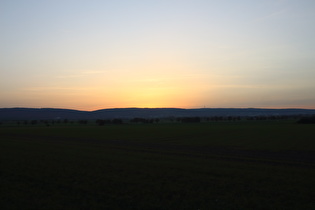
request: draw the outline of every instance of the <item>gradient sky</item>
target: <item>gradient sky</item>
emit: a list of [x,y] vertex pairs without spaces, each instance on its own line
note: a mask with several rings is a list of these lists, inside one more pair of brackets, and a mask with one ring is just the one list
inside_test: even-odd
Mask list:
[[315,108],[315,0],[117,0],[0,0],[0,107],[37,107],[68,108],[84,110],[92,110],[104,108],[141,107],[215,108],[219,107],[304,108]]

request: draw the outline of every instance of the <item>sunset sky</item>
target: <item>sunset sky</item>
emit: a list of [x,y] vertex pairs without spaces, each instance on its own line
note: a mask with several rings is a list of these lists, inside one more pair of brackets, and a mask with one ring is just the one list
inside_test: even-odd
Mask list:
[[249,107],[264,108],[315,108],[315,0],[114,0],[0,0],[0,107],[66,108],[84,110],[93,110],[105,108],[143,107],[209,108],[245,108]]

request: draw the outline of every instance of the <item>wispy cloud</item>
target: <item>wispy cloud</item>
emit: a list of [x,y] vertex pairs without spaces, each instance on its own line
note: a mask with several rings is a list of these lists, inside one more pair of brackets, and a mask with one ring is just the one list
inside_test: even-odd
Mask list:
[[287,13],[288,10],[287,9],[283,9],[278,11],[277,11],[266,15],[261,17],[259,17],[253,20],[252,23],[261,22],[273,19],[274,18],[278,17],[286,13]]
[[78,74],[73,74],[71,75],[58,75],[57,77],[58,79],[62,79],[75,78],[81,77],[84,75]]
[[83,75],[88,75],[95,74],[99,74],[104,73],[104,71],[92,70],[87,70],[89,71],[84,71],[80,73]]
[[39,86],[37,87],[31,87],[23,88],[24,91],[38,92],[61,91],[83,91],[89,90],[94,88],[88,87],[89,88],[85,87],[71,87],[55,86]]
[[57,78],[61,79],[76,78],[82,77],[90,75],[94,75],[104,73],[104,71],[90,70],[86,70],[88,71],[82,71],[74,74],[62,75],[58,75]]

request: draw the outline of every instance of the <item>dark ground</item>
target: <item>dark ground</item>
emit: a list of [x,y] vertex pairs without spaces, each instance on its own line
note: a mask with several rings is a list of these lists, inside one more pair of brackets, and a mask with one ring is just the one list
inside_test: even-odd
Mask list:
[[314,209],[315,185],[315,158],[314,125],[299,125],[292,122],[250,123],[232,123],[170,124],[142,125],[116,125],[104,127],[89,126],[25,127],[0,127],[1,159],[1,188],[4,192],[0,203],[3,209],[202,209]]

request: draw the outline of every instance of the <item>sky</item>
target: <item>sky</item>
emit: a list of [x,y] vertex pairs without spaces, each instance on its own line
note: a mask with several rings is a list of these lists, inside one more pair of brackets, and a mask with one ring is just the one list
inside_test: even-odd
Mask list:
[[142,107],[209,108],[315,108],[315,0],[116,0],[0,0],[0,108],[17,107],[48,108],[65,108],[83,110],[92,110],[108,108]]

